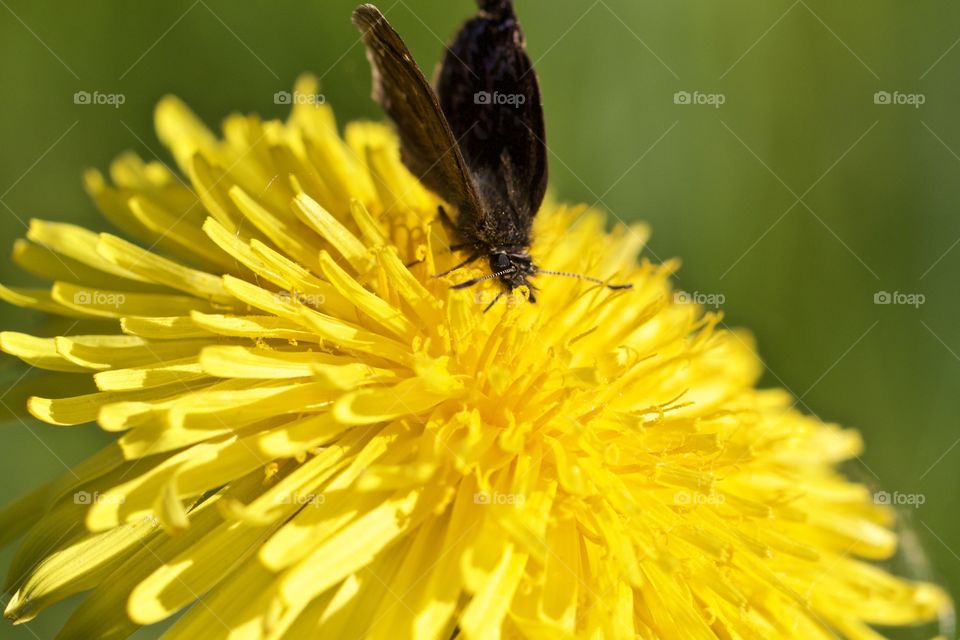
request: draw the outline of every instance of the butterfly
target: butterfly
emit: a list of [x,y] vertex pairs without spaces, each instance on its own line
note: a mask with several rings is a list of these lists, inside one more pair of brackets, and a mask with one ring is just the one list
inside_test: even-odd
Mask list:
[[[612,285],[598,279],[577,274],[540,269],[530,255],[533,221],[545,195],[548,173],[546,137],[539,81],[527,52],[524,36],[510,0],[478,0],[479,13],[463,25],[446,52],[433,89],[415,62],[403,40],[374,5],[359,5],[352,20],[360,31],[373,72],[373,96],[395,124],[400,141],[402,161],[423,185],[458,210],[455,222],[440,208],[441,215],[464,241],[450,248],[469,250],[468,257],[448,271],[435,275],[441,277],[485,257],[491,273],[452,286],[459,290],[496,277],[508,292],[525,285],[532,303],[537,289],[529,279],[538,274],[575,277],[616,289],[629,289],[631,284]],[[488,311],[502,295],[503,291],[487,306]]]

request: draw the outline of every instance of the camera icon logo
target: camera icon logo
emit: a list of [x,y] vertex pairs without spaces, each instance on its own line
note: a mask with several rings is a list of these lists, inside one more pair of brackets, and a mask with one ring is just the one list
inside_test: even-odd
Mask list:
[[877,291],[874,296],[874,304],[883,305],[888,305],[892,303],[892,296],[889,292],[883,291]]
[[879,91],[874,94],[874,103],[878,105],[888,105],[892,103],[892,96],[889,92],[885,91]]
[[674,104],[681,105],[687,105],[691,104],[692,100],[691,94],[686,91],[679,91],[674,94],[673,99]]
[[475,492],[474,495],[474,503],[480,505],[486,505],[491,503],[491,497],[489,493],[485,492]]
[[874,503],[880,505],[888,505],[892,504],[891,494],[886,491],[878,491],[874,493],[873,499]]
[[87,105],[91,104],[92,98],[91,94],[89,92],[80,90],[76,92],[73,96],[73,100],[74,104],[83,105]]
[[474,94],[474,100],[475,104],[480,105],[488,105],[492,104],[492,93],[484,91],[481,91]]
[[83,305],[88,305],[92,303],[92,298],[90,293],[86,291],[80,291],[75,293],[73,298],[74,304]]
[[280,105],[288,105],[292,103],[292,94],[287,91],[279,91],[274,94],[273,98],[275,104]]
[[87,505],[92,504],[93,500],[93,494],[85,491],[80,491],[74,494],[74,503],[80,505]]

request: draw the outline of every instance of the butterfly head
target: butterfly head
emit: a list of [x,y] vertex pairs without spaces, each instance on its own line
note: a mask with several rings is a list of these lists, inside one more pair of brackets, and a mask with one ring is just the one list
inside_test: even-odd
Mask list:
[[527,286],[532,292],[534,288],[528,279],[536,273],[537,269],[532,260],[531,256],[525,252],[508,252],[496,251],[489,254],[489,262],[492,273],[497,275],[502,284],[511,291],[521,286]]

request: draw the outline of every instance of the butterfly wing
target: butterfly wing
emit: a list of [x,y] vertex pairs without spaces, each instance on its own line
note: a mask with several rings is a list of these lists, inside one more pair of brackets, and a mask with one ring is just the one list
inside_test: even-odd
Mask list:
[[480,205],[476,189],[455,138],[439,104],[436,94],[423,75],[402,39],[376,7],[368,4],[357,8],[353,15],[353,22],[361,32],[373,73],[373,95],[394,122],[400,138],[402,159],[411,172],[429,189],[457,208],[461,215],[477,215]]
[[[548,176],[546,140],[541,95],[537,77],[525,48],[525,41],[510,0],[481,0],[479,14],[464,25],[449,48],[438,74],[437,87],[441,107],[457,140],[470,172],[476,179],[484,209],[492,214],[511,214],[517,218],[514,222],[527,230],[544,197]],[[505,197],[508,202],[496,202]]]

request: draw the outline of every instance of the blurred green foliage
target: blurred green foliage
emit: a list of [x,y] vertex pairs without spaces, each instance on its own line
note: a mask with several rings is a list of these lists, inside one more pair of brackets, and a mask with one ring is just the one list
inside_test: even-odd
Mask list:
[[[727,323],[752,330],[768,369],[764,384],[787,386],[805,410],[863,431],[868,448],[849,472],[889,491],[925,495],[925,504],[908,515],[940,581],[960,594],[960,445],[960,331],[957,275],[960,270],[960,117],[960,4],[948,1],[840,3],[825,0],[640,2],[633,0],[516,0],[543,86],[554,192],[563,199],[596,203],[621,220],[650,222],[654,233],[647,256],[653,261],[679,255],[685,260],[676,285],[687,291],[723,297]],[[0,5],[0,141],[0,195],[4,253],[25,230],[22,223],[35,216],[105,228],[81,187],[82,168],[104,167],[123,149],[170,161],[152,133],[152,107],[163,94],[177,93],[213,126],[234,109],[279,118],[287,111],[272,100],[304,70],[321,75],[325,95],[342,121],[381,115],[369,98],[369,71],[348,16],[355,3],[345,0],[230,2],[226,0],[54,3],[3,0]],[[106,440],[94,427],[58,428],[4,419],[0,479],[10,500],[87,456]],[[382,0],[383,8],[429,74],[445,40],[474,9],[469,1]],[[0,624],[0,637],[52,637],[67,608],[63,606],[18,630]],[[55,329],[37,315],[2,306],[1,326],[41,332]],[[121,107],[74,104],[76,91],[124,94]],[[877,291],[923,294],[921,307],[874,304]],[[723,95],[721,107],[674,103],[678,91]],[[26,369],[8,357],[0,361],[0,388],[8,389]],[[876,104],[875,92],[923,95],[923,105]],[[3,260],[0,282],[22,284],[29,281]],[[3,402],[19,402],[16,385]]]

